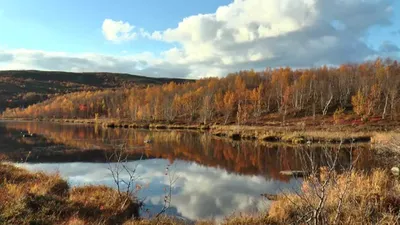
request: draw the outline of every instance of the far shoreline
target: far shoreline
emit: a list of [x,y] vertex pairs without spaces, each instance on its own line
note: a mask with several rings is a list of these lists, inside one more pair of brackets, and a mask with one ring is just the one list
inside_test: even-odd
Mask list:
[[122,119],[75,119],[21,118],[0,118],[0,122],[14,121],[27,122],[47,122],[63,124],[82,124],[98,126],[106,128],[141,129],[158,130],[193,130],[210,132],[212,135],[224,138],[228,138],[234,140],[250,140],[266,142],[278,142],[294,144],[311,144],[316,143],[339,144],[345,144],[368,143],[375,144],[383,141],[393,134],[392,133],[400,130],[400,126],[395,126],[387,127],[383,125],[377,126],[365,126],[367,127],[327,124],[323,125],[299,126],[298,124],[282,126],[279,122],[270,122],[265,125],[221,125],[187,124],[136,122]]

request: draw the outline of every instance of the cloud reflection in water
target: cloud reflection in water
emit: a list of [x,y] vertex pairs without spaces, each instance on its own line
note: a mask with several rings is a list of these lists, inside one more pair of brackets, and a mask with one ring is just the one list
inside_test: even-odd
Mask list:
[[[270,203],[266,200],[261,198],[259,194],[266,193],[275,193],[285,189],[293,190],[298,185],[298,181],[293,179],[288,182],[277,181],[272,179],[268,180],[261,176],[243,176],[229,173],[225,170],[221,169],[205,167],[195,163],[178,160],[170,167],[170,174],[174,173],[177,178],[172,197],[171,207],[168,213],[178,215],[192,220],[213,218],[218,220],[230,215],[235,212],[253,212],[259,210],[265,210]],[[72,186],[76,186],[92,184],[101,184],[113,187],[115,186],[107,164],[101,163],[39,163],[37,164],[17,164],[17,165],[34,171],[57,172],[63,177],[67,179]],[[145,204],[151,213],[155,213],[162,207],[164,195],[164,188],[169,186],[169,182],[168,178],[165,174],[165,168],[169,164],[168,160],[160,159],[153,159],[137,162],[129,162],[127,165],[131,168],[137,166],[136,175],[140,176],[138,183],[147,186],[139,192],[140,199],[145,199]],[[125,173],[121,175],[126,178],[129,176]]]

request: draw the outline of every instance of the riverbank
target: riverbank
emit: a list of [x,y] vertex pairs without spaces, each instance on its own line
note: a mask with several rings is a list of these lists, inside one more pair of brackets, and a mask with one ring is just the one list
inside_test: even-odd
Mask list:
[[184,129],[191,130],[210,130],[210,125],[188,124],[177,124],[155,123],[149,123],[143,122],[137,123],[126,120],[100,119],[41,119],[17,118],[0,118],[1,119],[7,121],[26,121],[45,122],[49,122],[71,124],[82,124],[97,125],[102,127],[113,128],[123,128],[146,129],[171,129],[186,130]]
[[278,122],[267,122],[263,125],[254,126],[242,125],[244,126],[232,125],[215,125],[193,124],[178,124],[156,123],[135,123],[128,120],[96,119],[4,119],[14,121],[26,121],[49,122],[68,124],[84,124],[95,125],[107,128],[143,129],[174,130],[190,130],[207,131],[216,136],[238,140],[256,140],[266,142],[278,142],[294,144],[342,144],[365,143],[372,143],[379,142],[379,139],[386,136],[390,137],[391,133],[400,131],[400,125],[395,124],[387,125],[389,124],[376,123],[352,125],[339,125],[327,123],[317,124],[309,124],[295,120],[287,123],[283,126]]

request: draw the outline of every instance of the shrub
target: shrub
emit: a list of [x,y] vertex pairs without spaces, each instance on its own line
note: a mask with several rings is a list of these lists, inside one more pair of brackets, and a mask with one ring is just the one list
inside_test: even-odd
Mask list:
[[344,108],[340,107],[341,108],[336,109],[333,115],[333,119],[335,124],[339,124],[340,122],[343,118],[345,114],[344,111],[345,111]]
[[[400,212],[400,206],[399,187],[396,181],[391,180],[388,174],[382,170],[376,170],[369,175],[358,172],[346,172],[339,175],[335,173],[328,178],[326,172],[322,171],[320,177],[312,177],[308,178],[303,182],[302,189],[302,194],[288,194],[279,196],[277,201],[272,203],[269,213],[269,218],[280,223],[299,223],[315,219],[321,223],[332,224],[339,222],[342,224],[351,224],[353,223],[366,224],[395,224],[400,218],[397,216]],[[323,183],[328,179],[330,179],[326,186],[324,192],[322,192]],[[316,209],[318,209],[319,217],[314,219]]]

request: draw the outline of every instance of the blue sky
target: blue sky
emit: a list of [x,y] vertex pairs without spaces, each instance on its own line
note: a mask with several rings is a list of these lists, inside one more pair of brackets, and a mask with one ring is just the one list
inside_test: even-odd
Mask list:
[[168,49],[171,45],[160,42],[145,40],[140,40],[122,45],[116,45],[106,42],[102,36],[101,25],[105,18],[110,18],[117,21],[127,21],[147,30],[163,30],[167,28],[174,27],[185,17],[202,13],[213,13],[218,6],[231,2],[226,0],[210,0],[189,2],[182,0],[170,0],[166,1],[154,0],[121,0],[114,2],[107,0],[70,0],[66,1],[42,0],[27,1],[23,0],[0,0],[0,8],[3,12],[0,18],[0,26],[4,32],[0,37],[0,43],[10,48],[27,48],[51,51],[84,52],[95,52],[117,54],[125,51],[141,53],[145,51],[160,52]]
[[[341,63],[359,61],[380,56],[398,59],[400,42],[400,1],[388,0],[333,0],[328,2],[323,0],[211,0],[195,1],[173,0],[122,0],[114,1],[104,0],[66,1],[44,0],[0,0],[0,69],[37,69],[48,70],[125,72],[153,76],[193,77],[222,76],[234,71],[251,68],[262,69],[268,66],[290,66],[297,67],[318,66],[323,64],[336,65]],[[341,26],[334,26],[337,21]]]

